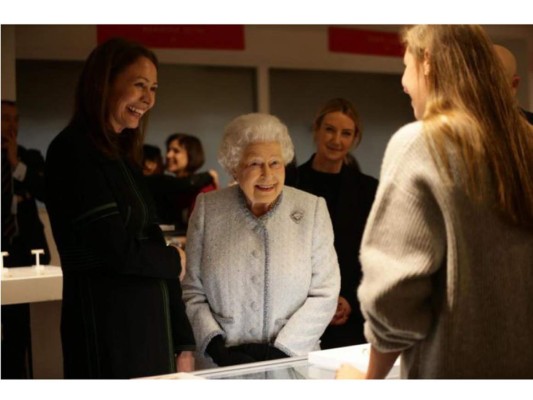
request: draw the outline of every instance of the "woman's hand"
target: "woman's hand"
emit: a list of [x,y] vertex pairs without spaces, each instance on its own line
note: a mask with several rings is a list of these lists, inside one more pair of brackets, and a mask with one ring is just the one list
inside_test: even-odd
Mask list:
[[340,368],[336,371],[336,374],[335,379],[365,379],[367,375],[358,369],[348,364],[342,364]]
[[343,297],[339,295],[337,309],[330,323],[330,325],[336,326],[345,324],[350,316],[352,310],[350,305],[348,301]]
[[379,351],[372,345],[370,351],[370,357],[367,371],[365,373],[347,364],[343,364],[336,372],[336,379],[385,379],[391,370],[397,358],[400,356],[401,352],[393,352],[383,353]]
[[171,246],[175,248],[178,252],[180,256],[181,270],[179,277],[180,282],[184,279],[186,272],[186,254],[182,247],[179,246],[179,245],[173,244],[168,245]]
[[195,365],[195,360],[192,351],[182,351],[176,358],[176,359],[177,372],[190,372],[194,371]]
[[186,252],[181,247],[177,247],[178,251],[180,255],[181,263],[181,272],[179,278],[180,282],[183,281],[184,278],[186,273]]

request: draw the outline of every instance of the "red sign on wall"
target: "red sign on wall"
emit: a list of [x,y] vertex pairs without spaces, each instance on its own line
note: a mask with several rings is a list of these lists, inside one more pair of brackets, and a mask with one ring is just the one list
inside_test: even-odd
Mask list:
[[244,50],[245,46],[244,25],[97,25],[97,42],[99,44],[112,37],[120,37],[136,41],[148,47],[155,48],[207,49],[214,50]]
[[334,27],[329,27],[328,33],[329,45],[329,51],[334,52],[350,53],[370,55],[385,56],[403,57],[405,47],[401,44],[398,33],[353,29]]

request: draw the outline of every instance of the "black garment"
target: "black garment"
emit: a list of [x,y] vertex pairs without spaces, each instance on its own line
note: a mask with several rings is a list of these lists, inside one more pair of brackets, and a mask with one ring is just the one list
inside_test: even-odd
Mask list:
[[325,349],[358,344],[366,342],[363,332],[364,319],[361,313],[356,291],[362,276],[361,266],[359,260],[359,250],[367,218],[374,200],[378,182],[375,178],[363,174],[355,168],[344,165],[339,174],[327,174],[316,171],[311,167],[314,155],[306,163],[298,167],[298,175],[295,187],[308,192],[325,198],[332,221],[334,233],[334,243],[339,262],[341,277],[341,285],[340,296],[345,297],[353,310],[346,324],[339,326],[328,326],[321,339],[321,348]]
[[292,161],[285,166],[285,185],[294,187],[296,183],[297,179],[297,164],[296,157],[294,157]]
[[53,232],[60,256],[63,273],[63,302],[61,328],[65,374],[65,378],[128,378],[164,374],[175,372],[175,353],[195,348],[192,330],[186,315],[178,277],[181,269],[179,255],[174,247],[166,247],[162,233],[155,221],[155,207],[139,170],[121,159],[109,159],[96,149],[81,126],[70,125],[53,140],[48,150],[46,165],[46,183],[47,205]]
[[532,125],[533,125],[533,113],[530,112],[523,109],[522,110],[522,111],[528,122]]
[[175,230],[179,233],[186,233],[188,215],[183,215],[188,211],[191,201],[203,187],[210,185],[213,181],[212,177],[208,172],[204,172],[187,177],[179,178],[167,175],[155,175],[145,176],[144,180],[154,200],[159,224],[168,224],[175,225]]
[[2,217],[2,246],[6,246],[11,245],[13,239],[16,233],[16,223],[15,216],[12,212],[12,203],[14,194],[12,173],[10,164],[7,157],[6,151],[2,150]]
[[236,346],[227,347],[221,334],[211,339],[206,349],[206,351],[216,364],[220,366],[226,366],[242,364],[284,358],[288,358],[287,354],[268,343],[247,343]]
[[[27,168],[24,180],[20,181],[11,178],[10,169],[6,154],[2,151],[2,172],[3,180],[9,176],[12,184],[9,188],[3,184],[2,191],[2,251],[7,251],[10,255],[4,258],[4,266],[9,267],[32,266],[36,259],[31,253],[31,249],[43,249],[46,253],[40,257],[41,264],[48,264],[50,259],[49,251],[44,232],[44,227],[39,217],[36,200],[44,201],[44,160],[40,152],[33,150],[27,150],[19,145],[18,150],[18,158]],[[2,306],[2,327],[3,331],[2,346],[2,379],[31,378],[31,342],[29,304],[24,304]],[[15,194],[18,199],[16,216],[11,213],[11,205]],[[6,234],[12,229],[6,229],[6,225],[10,225],[16,223],[15,235]]]

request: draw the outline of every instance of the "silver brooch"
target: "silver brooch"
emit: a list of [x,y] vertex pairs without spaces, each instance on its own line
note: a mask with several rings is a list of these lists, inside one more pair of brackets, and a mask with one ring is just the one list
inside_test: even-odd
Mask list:
[[291,214],[291,218],[297,223],[301,222],[300,221],[303,217],[303,212],[299,211],[295,211]]

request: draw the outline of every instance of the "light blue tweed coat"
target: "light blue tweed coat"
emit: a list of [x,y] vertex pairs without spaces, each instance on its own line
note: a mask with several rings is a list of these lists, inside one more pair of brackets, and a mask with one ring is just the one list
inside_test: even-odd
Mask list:
[[340,274],[333,242],[333,229],[324,199],[290,187],[285,187],[275,206],[264,216],[257,218],[246,207],[244,196],[238,185],[217,191],[198,195],[187,234],[187,273],[182,285],[184,298],[200,355],[204,356],[207,345],[214,336],[221,334],[225,337],[227,346],[253,342],[270,343],[291,356],[302,355],[319,348],[319,339],[335,312],[340,288]]

